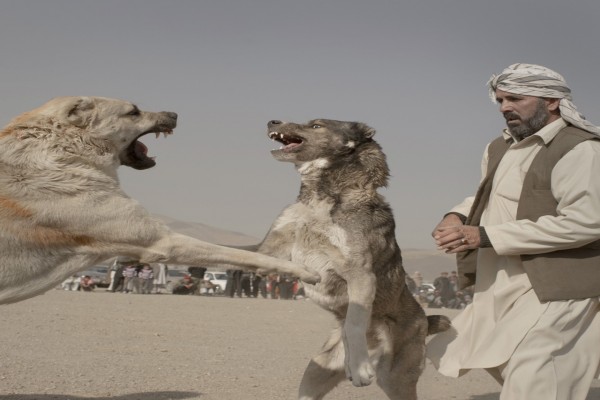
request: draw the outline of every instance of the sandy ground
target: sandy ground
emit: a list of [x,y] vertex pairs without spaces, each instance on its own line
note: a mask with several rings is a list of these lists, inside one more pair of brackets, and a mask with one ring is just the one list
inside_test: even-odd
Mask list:
[[[0,400],[101,399],[136,400],[200,399],[205,400],[269,400],[294,399],[302,373],[309,360],[320,348],[334,324],[332,317],[309,301],[295,301],[194,296],[113,294],[101,289],[94,293],[51,291],[44,295],[19,303],[0,307]],[[446,378],[438,374],[429,363],[419,383],[420,400],[498,400],[499,385],[484,372],[474,371],[459,379]],[[369,400],[386,398],[376,385],[356,389],[346,382],[327,396],[328,400]],[[600,400],[600,384],[591,390],[589,400]]]

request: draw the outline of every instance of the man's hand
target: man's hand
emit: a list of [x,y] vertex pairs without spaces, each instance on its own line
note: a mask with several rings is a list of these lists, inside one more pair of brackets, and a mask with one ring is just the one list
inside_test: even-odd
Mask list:
[[433,233],[432,231],[432,235],[435,239],[437,232],[443,228],[455,226],[463,226],[463,222],[461,220],[456,214],[450,213],[445,216],[439,224],[435,227]]
[[439,250],[444,250],[446,253],[451,254],[471,249],[475,249],[479,247],[481,240],[478,226],[464,226],[459,217],[453,214],[448,214],[435,228],[432,235]]

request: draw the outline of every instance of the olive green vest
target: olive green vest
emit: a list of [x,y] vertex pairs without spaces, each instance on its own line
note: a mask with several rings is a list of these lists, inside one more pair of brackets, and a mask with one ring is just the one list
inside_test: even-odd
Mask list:
[[[600,240],[578,248],[533,255],[521,255],[522,263],[537,296],[542,301],[593,298],[600,296]],[[568,125],[558,133],[553,140],[541,148],[533,160],[524,180],[518,206],[516,219],[528,219],[534,221],[544,215],[557,215],[557,202],[551,191],[551,174],[555,165],[565,154],[582,141],[600,138],[595,135]],[[486,177],[482,180],[466,223],[467,225],[478,226],[483,212],[489,199],[494,175],[499,164],[510,144],[502,136],[491,143],[488,149],[488,168]],[[457,254],[458,271],[461,288],[475,284],[477,250],[470,250]]]

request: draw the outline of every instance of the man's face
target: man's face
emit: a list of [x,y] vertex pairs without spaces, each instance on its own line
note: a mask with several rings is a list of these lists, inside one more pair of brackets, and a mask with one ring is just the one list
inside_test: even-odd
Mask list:
[[551,118],[550,108],[549,104],[557,103],[556,99],[549,100],[538,97],[521,95],[505,92],[500,90],[496,90],[496,99],[500,107],[500,111],[506,120],[509,131],[518,141],[532,135],[556,118]]

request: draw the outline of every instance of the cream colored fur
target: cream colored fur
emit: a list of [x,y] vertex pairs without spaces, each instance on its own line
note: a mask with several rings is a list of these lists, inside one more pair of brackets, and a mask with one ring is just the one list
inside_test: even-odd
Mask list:
[[218,246],[172,232],[120,189],[117,170],[120,164],[139,169],[151,168],[155,162],[146,155],[147,148],[136,140],[145,133],[171,133],[176,124],[177,114],[168,112],[145,112],[126,101],[94,97],[60,97],[52,100],[41,107],[15,118],[0,133],[0,304],[20,301],[44,292],[75,272],[114,256],[123,255],[139,258],[141,262],[161,262],[177,264],[215,266],[234,266],[253,269],[259,268],[294,274],[309,282],[319,280],[318,275],[309,272],[297,264],[246,251]]

